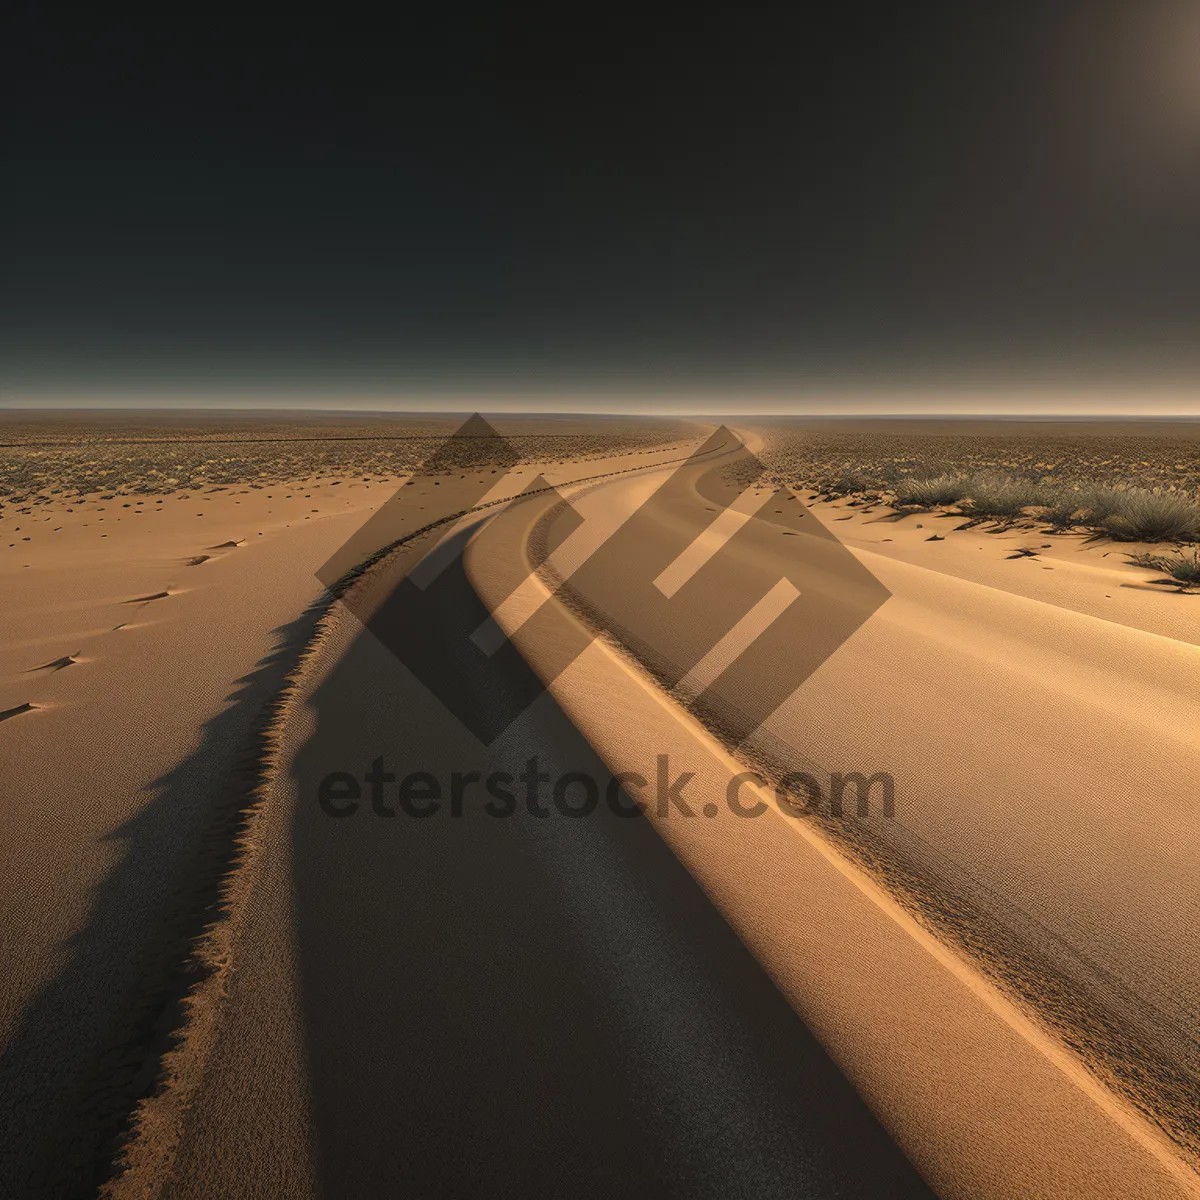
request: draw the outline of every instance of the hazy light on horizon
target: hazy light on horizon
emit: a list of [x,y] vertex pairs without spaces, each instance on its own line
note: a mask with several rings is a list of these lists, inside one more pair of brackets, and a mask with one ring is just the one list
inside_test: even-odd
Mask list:
[[1102,388],[990,388],[941,386],[937,387],[750,389],[731,388],[716,390],[681,389],[607,391],[546,388],[519,389],[363,391],[281,389],[210,391],[99,389],[69,393],[43,392],[0,394],[0,409],[199,409],[231,411],[276,410],[367,412],[434,412],[573,413],[700,416],[906,416],[1155,417],[1200,418],[1200,389],[1126,386]]

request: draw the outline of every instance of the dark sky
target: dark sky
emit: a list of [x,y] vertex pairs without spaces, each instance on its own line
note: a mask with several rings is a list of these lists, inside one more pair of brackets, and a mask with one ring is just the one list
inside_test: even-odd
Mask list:
[[701,8],[661,17],[649,6],[396,6],[387,25],[338,9],[250,22],[235,9],[166,6],[147,24],[117,24],[104,6],[19,19],[6,66],[0,379],[7,397],[131,390],[214,392],[286,389],[367,392],[543,387],[574,389],[738,388],[980,381],[1195,380],[1200,313],[1200,24],[1196,0],[1117,0],[889,3]]

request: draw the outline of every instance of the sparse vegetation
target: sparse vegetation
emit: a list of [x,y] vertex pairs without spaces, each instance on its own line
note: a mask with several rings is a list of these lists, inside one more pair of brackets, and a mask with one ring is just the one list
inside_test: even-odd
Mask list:
[[911,478],[899,480],[892,486],[897,507],[910,507],[929,508],[957,503],[965,494],[965,481],[962,477],[950,475],[941,475],[931,478]]
[[1089,510],[1089,501],[1087,495],[1077,488],[1064,488],[1051,502],[1045,505],[1041,518],[1056,531],[1066,532],[1082,523]]
[[830,483],[827,490],[831,494],[840,496],[844,495],[865,493],[875,488],[873,481],[865,474],[855,471],[844,471]]
[[1129,555],[1129,561],[1137,565],[1160,571],[1167,575],[1168,579],[1152,581],[1166,585],[1173,583],[1177,584],[1180,591],[1188,591],[1200,588],[1200,552],[1194,549],[1189,553],[1180,551],[1172,555],[1148,554]]
[[1036,481],[996,470],[978,472],[965,482],[963,489],[964,502],[962,507],[972,515],[1009,519],[1020,516],[1026,509],[1044,507],[1053,502],[1049,487]]
[[902,509],[946,508],[977,520],[1017,524],[1036,522],[1057,532],[1088,531],[1118,540],[1166,543],[1200,543],[1200,437],[1190,434],[1080,432],[1073,436],[1059,428],[1005,433],[932,432],[866,428],[860,430],[791,428],[774,432],[762,457],[769,481],[811,488],[831,496],[862,495],[882,497]]
[[1120,511],[1128,488],[1109,486],[1098,486],[1085,489],[1082,493],[1083,503],[1080,511],[1083,519],[1083,523],[1095,526],[1100,524],[1109,516]]
[[[53,498],[100,494],[104,500],[239,484],[261,487],[323,477],[384,480],[403,475],[428,458],[461,423],[462,417],[413,414],[339,415],[304,413],[287,420],[278,416],[108,415],[53,413],[36,416],[0,413],[0,509],[51,503]],[[642,451],[656,445],[692,445],[700,430],[684,422],[664,418],[631,422],[611,418],[559,417],[498,417],[493,424],[502,437],[530,464]],[[478,465],[476,448],[466,439],[460,449],[464,464]]]
[[1113,537],[1125,541],[1162,542],[1200,541],[1200,505],[1184,496],[1167,491],[1130,488],[1120,494],[1120,502],[1099,521]]

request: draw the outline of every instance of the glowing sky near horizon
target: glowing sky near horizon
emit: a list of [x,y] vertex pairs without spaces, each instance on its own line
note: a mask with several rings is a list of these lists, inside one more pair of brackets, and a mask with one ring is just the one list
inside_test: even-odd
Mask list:
[[0,284],[0,405],[114,404],[568,411],[952,411],[1196,413],[1200,376],[1200,5],[1196,0],[1014,0],[990,7],[936,0],[914,7],[872,0],[851,9],[762,6],[631,25],[615,8],[551,17],[480,5],[421,15],[400,45],[369,30],[243,29],[236,40],[202,24],[182,39],[167,19],[130,37],[104,13],[21,18],[10,88],[14,100],[0,147],[5,268]]

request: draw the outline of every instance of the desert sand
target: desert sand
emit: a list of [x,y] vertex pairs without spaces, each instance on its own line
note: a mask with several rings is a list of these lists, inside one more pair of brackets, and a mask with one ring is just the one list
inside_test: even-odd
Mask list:
[[[0,593],[6,637],[0,651],[0,704],[7,832],[0,854],[0,906],[5,984],[0,1000],[0,1039],[5,1109],[2,1162],[13,1189],[97,1185],[111,1169],[111,1138],[131,1106],[153,1083],[167,1033],[177,1024],[181,974],[193,942],[212,917],[229,864],[261,732],[291,668],[311,638],[328,594],[317,574],[405,481],[325,468],[308,478],[144,492],[144,472],[123,489],[53,496],[34,491],[10,500],[3,513]],[[609,466],[620,470],[647,460],[639,448]],[[580,444],[586,461],[605,443],[589,434]],[[86,458],[119,454],[89,441]],[[168,458],[184,458],[190,447],[171,444]],[[517,481],[537,476],[532,464]]]
[[[893,546],[889,573],[841,532],[893,594],[885,606],[807,680],[734,759],[650,685],[635,693],[625,631],[605,657],[595,649],[564,672],[543,638],[515,636],[532,662],[549,661],[555,696],[615,770],[649,770],[649,743],[698,771],[696,803],[713,801],[719,820],[660,820],[659,827],[941,1195],[1194,1195],[1194,1041],[1196,860],[1195,701],[1187,682],[1198,631],[1161,597],[1136,588],[1119,611],[1133,626],[1083,617],[1137,573],[1105,565],[1104,551],[1072,543],[1059,549],[1078,586],[1013,574],[1008,543],[966,533],[947,547],[900,535],[890,523],[866,527]],[[896,776],[897,820],[838,824],[835,845],[860,851],[852,869],[815,827],[781,814],[773,799],[763,821],[732,818],[721,801],[725,781],[748,763],[771,770],[889,770]],[[774,550],[781,530],[755,525],[728,555],[743,572],[762,571],[759,593],[795,566]],[[1112,780],[1128,777],[1131,741],[1163,783],[1152,813],[1139,813]],[[577,512],[614,503],[608,492],[644,484],[602,486],[573,503]],[[537,601],[531,597],[522,613],[508,605],[508,624],[517,632]],[[897,887],[900,861],[928,888]],[[822,586],[799,573],[801,592]],[[1030,781],[1042,779],[1047,794],[1031,794]]]
[[[770,430],[712,437],[699,460],[679,466],[700,440],[523,467],[508,493],[480,477],[466,517],[420,536],[423,504],[446,506],[428,477],[390,508],[402,480],[331,480],[147,497],[56,515],[2,567],[14,638],[4,651],[1,737],[20,747],[5,893],[4,1062],[15,1114],[5,1170],[25,1181],[108,1171],[102,1154],[137,1099],[134,1132],[111,1195],[481,1193],[517,1180],[540,1192],[731,1194],[1156,1197],[1196,1195],[1196,812],[1198,598],[1162,591],[1109,546],[1022,530],[941,532],[953,522],[737,482],[740,441],[763,450]],[[425,820],[380,814],[368,789],[341,820],[316,801],[330,772],[426,771],[438,779],[524,769],[532,756],[550,778],[631,771],[653,782],[662,754],[685,773],[693,819],[647,807],[648,822],[612,815],[488,818],[473,799]],[[794,815],[771,791],[787,771],[890,773],[895,816]],[[320,582],[406,537],[330,607]],[[730,811],[729,780],[750,770],[739,797],[764,804],[755,820]],[[449,490],[477,482],[448,471]]]

